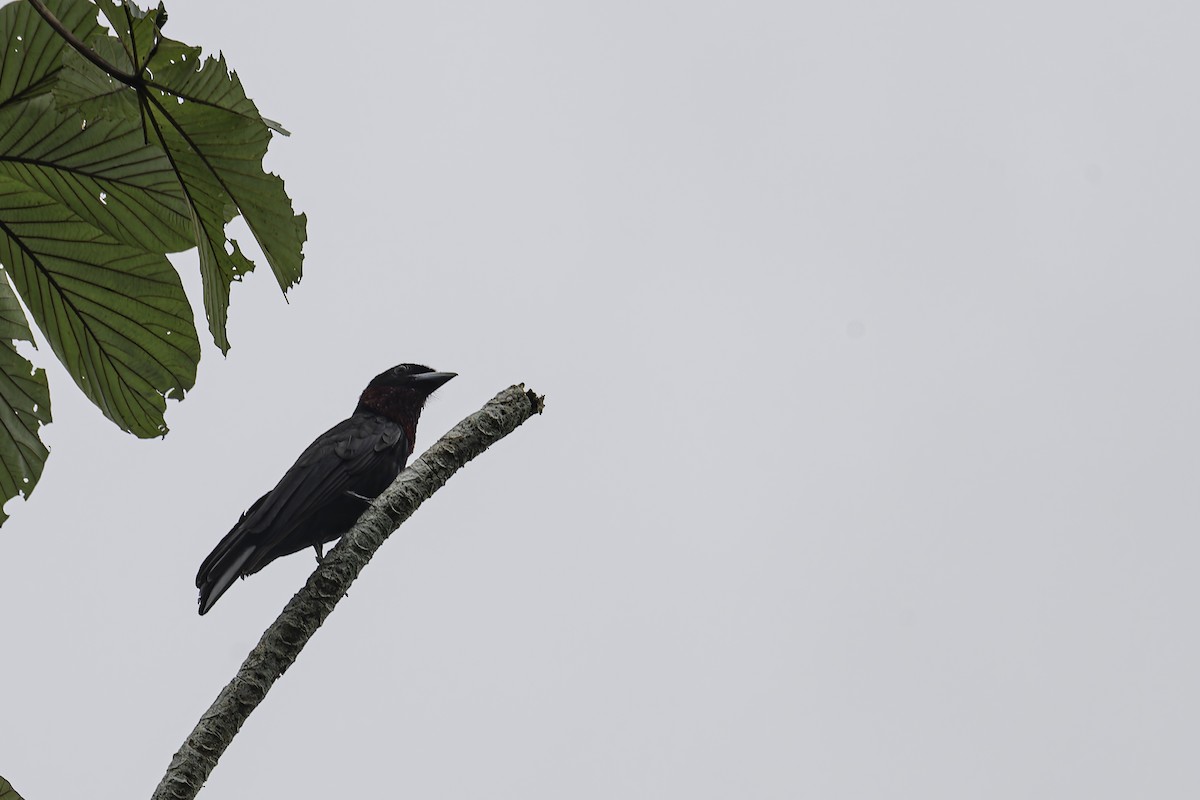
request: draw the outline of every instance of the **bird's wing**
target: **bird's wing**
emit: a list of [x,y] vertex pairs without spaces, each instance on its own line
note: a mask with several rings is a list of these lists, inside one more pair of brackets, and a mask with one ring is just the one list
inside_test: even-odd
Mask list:
[[249,510],[241,527],[243,536],[255,545],[260,554],[268,553],[315,513],[331,501],[343,497],[349,492],[375,494],[384,487],[362,485],[376,482],[384,463],[394,464],[397,446],[405,436],[401,427],[388,419],[374,415],[354,415],[318,437],[304,452],[273,489]]
[[373,497],[384,489],[408,457],[410,445],[401,426],[385,418],[370,414],[355,414],[324,433],[307,448],[274,488],[251,506],[203,562],[197,575],[196,584],[200,591],[200,613],[205,614],[239,576],[255,572],[280,554],[277,549],[303,525],[329,504],[350,493]]

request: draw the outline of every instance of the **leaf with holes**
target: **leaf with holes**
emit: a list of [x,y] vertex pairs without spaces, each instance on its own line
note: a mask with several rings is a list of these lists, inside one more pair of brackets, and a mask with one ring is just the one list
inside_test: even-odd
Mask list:
[[[32,343],[32,335],[23,312],[9,284],[7,276],[0,269],[0,429],[4,434],[0,439],[0,506],[19,494],[28,498],[40,478],[49,451],[39,437],[39,428],[51,421],[50,396],[45,370],[36,368],[16,350],[15,343],[19,341]],[[0,525],[8,518],[0,509]]]
[[118,242],[46,195],[9,178],[0,175],[0,259],[42,333],[80,388],[115,424],[142,437],[162,435],[167,430],[163,417],[166,397],[180,398],[193,385],[200,352],[192,314],[178,276],[164,255],[147,252]]
[[155,253],[175,252],[190,248],[194,242],[189,210],[167,156],[160,148],[144,144],[140,125],[136,119],[107,116],[84,122],[76,116],[60,112],[51,96],[41,96],[0,108],[0,173],[54,198],[86,221],[121,242]]
[[285,292],[300,279],[305,217],[294,213],[280,178],[263,172],[262,163],[272,131],[287,135],[278,124],[263,119],[222,57],[202,59],[200,49],[163,37],[164,6],[146,12],[126,0],[19,0],[0,8],[0,370],[0,501],[32,491],[48,454],[38,431],[51,417],[45,375],[19,353],[17,343],[31,341],[32,331],[20,301],[77,384],[118,425],[143,437],[165,433],[165,398],[181,396],[194,382],[200,350],[190,307],[165,253],[198,246],[209,331],[223,352],[230,346],[225,332],[231,284],[254,266],[224,229],[237,214],[243,215]]
[[102,9],[116,33],[116,39],[98,35],[88,42],[97,53],[134,80],[127,82],[96,69],[79,54],[67,54],[63,79],[55,91],[59,103],[88,117],[135,114],[148,140],[164,149],[190,210],[203,280],[205,309],[213,339],[224,352],[229,346],[225,330],[231,284],[254,267],[225,231],[226,222],[241,213],[284,291],[301,279],[302,246],[306,238],[306,218],[295,214],[280,177],[264,172],[261,164],[273,131],[287,134],[279,125],[263,118],[222,56],[203,58],[200,50],[161,35],[162,12],[146,13],[128,1]]

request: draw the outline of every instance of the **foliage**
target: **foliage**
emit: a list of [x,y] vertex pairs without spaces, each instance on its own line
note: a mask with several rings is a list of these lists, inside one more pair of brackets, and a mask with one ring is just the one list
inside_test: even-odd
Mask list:
[[23,800],[8,781],[2,777],[0,777],[0,800]]
[[[118,426],[141,437],[165,435],[165,398],[181,398],[194,383],[200,350],[191,307],[166,253],[198,247],[208,331],[224,353],[230,347],[225,330],[231,284],[255,266],[225,232],[226,223],[242,214],[284,292],[300,279],[306,218],[295,214],[280,177],[263,172],[262,163],[272,132],[287,132],[261,116],[222,56],[202,58],[201,50],[162,35],[167,16],[163,6],[146,13],[128,0],[94,3],[84,0],[30,0],[0,6],[0,293],[0,503],[33,490],[48,454],[37,430],[52,419],[46,374],[18,352],[17,343],[34,341],[18,296],[51,348],[84,393]],[[111,30],[100,26],[98,9]]]

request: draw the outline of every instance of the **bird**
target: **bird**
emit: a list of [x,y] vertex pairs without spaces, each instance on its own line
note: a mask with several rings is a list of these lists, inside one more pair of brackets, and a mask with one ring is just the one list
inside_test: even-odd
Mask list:
[[403,363],[379,374],[365,387],[351,416],[317,437],[273,488],[253,503],[201,564],[196,579],[200,615],[205,615],[236,580],[257,572],[276,559],[313,546],[320,562],[324,545],[339,538],[352,527],[369,503],[387,488],[405,466],[412,453],[419,416],[429,395],[457,374],[435,371],[424,365]]

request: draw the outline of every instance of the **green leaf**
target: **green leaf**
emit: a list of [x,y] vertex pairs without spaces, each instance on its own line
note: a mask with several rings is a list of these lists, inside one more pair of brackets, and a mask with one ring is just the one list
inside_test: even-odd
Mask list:
[[[266,122],[247,96],[236,74],[229,71],[223,56],[206,59],[200,64],[193,60],[165,60],[172,50],[165,47],[150,65],[157,75],[151,86],[162,91],[162,102],[150,94],[155,112],[170,121],[165,141],[173,152],[182,152],[185,144],[203,164],[235,203],[265,254],[282,290],[289,288],[301,279],[302,245],[306,238],[306,217],[294,214],[281,177],[263,172],[262,163],[271,136]],[[277,123],[269,123],[274,129],[282,131]]]
[[[225,330],[231,284],[255,266],[224,230],[233,217],[243,214],[284,292],[300,279],[306,218],[295,213],[278,176],[265,173],[261,165],[273,130],[286,135],[282,125],[263,119],[222,57],[202,59],[200,49],[161,36],[167,13],[161,4],[147,13],[128,0],[44,0],[49,11],[68,32],[72,46],[24,0],[0,7],[0,370],[0,495],[28,494],[40,476],[47,452],[37,433],[51,417],[45,376],[17,352],[16,342],[31,340],[30,327],[17,296],[76,382],[112,421],[142,437],[165,433],[165,398],[182,396],[193,384],[200,352],[191,309],[165,253],[198,245],[208,327],[221,350],[229,349]],[[97,21],[98,6],[114,29],[111,36]],[[75,50],[90,47],[89,58]]]
[[85,123],[76,116],[60,113],[49,95],[0,109],[0,173],[53,197],[82,218],[119,241],[157,253],[181,251],[193,246],[192,227],[188,207],[168,159],[162,149],[144,144],[139,123],[135,118],[90,120]]
[[93,40],[94,50],[120,70],[136,70],[141,78],[129,88],[97,70],[77,55],[67,54],[67,69],[55,93],[60,103],[92,118],[104,114],[127,114],[136,107],[146,140],[165,149],[192,216],[194,239],[199,251],[206,314],[213,339],[224,352],[230,347],[225,332],[231,284],[253,269],[253,264],[225,233],[225,225],[239,213],[243,216],[285,293],[302,275],[302,249],[306,236],[306,218],[295,214],[280,177],[263,171],[262,162],[273,130],[283,133],[282,127],[263,118],[222,56],[202,58],[200,49],[162,36],[156,23],[162,14],[148,14],[127,0],[119,6],[104,6],[105,15],[115,29],[117,40]]
[[[5,48],[0,59],[0,107],[42,92],[48,86],[48,80],[62,68],[62,57],[66,44],[29,4],[23,1],[9,3],[0,8],[0,46]],[[46,0],[46,7],[74,34],[84,40],[104,31],[98,23],[96,6],[83,0]]]
[[[0,429],[6,434],[0,438],[0,525],[8,518],[2,511],[3,504],[19,494],[28,498],[39,480],[49,452],[39,436],[39,428],[51,421],[50,395],[45,370],[37,369],[16,351],[15,341],[33,342],[32,335],[23,312],[9,284],[7,277],[0,268]],[[0,800],[4,797],[2,779],[0,779]]]
[[0,777],[0,800],[22,800],[21,796],[19,795],[8,781],[2,777]]
[[46,195],[0,175],[0,257],[39,328],[80,388],[115,424],[142,437],[165,435],[165,397],[180,398],[194,384],[199,347],[191,311],[178,277],[164,255],[146,252],[116,241]]
[[[155,76],[149,85],[144,106],[150,108],[150,125],[173,161],[196,210],[196,232],[206,290],[206,309],[214,337],[224,349],[223,332],[229,285],[252,267],[235,244],[224,235],[224,220],[232,207],[241,213],[268,261],[281,288],[286,291],[301,278],[302,246],[307,236],[305,215],[295,215],[280,177],[263,172],[262,163],[270,138],[270,130],[222,57],[199,60],[199,51],[166,39],[148,66]],[[220,321],[221,334],[213,324]]]

